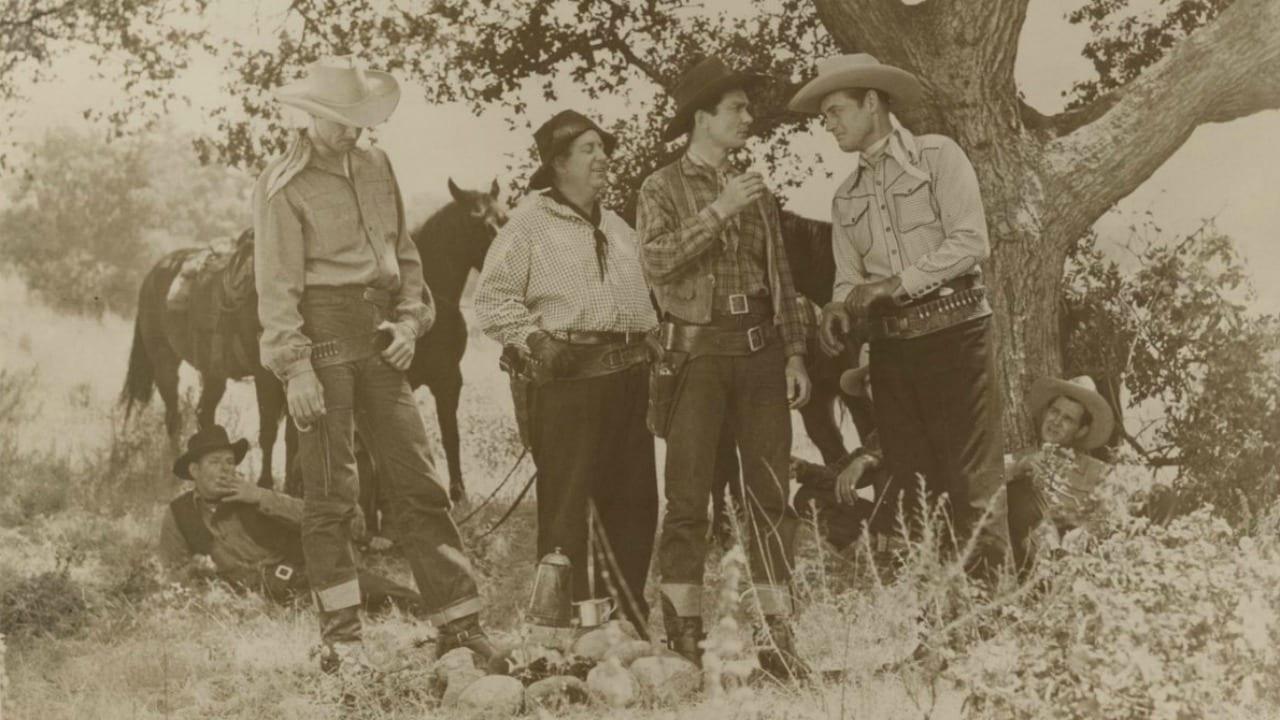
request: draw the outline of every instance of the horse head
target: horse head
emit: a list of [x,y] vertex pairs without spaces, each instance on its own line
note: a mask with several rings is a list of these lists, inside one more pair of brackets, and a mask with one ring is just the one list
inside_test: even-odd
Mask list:
[[450,177],[448,181],[448,189],[457,207],[464,217],[466,231],[468,265],[478,270],[482,267],[484,258],[498,230],[507,222],[508,214],[505,205],[498,201],[499,186],[495,178],[488,192],[460,189]]

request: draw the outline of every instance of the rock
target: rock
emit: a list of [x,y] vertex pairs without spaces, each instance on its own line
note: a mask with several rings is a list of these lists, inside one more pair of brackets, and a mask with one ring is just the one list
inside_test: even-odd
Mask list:
[[470,686],[486,676],[485,672],[473,667],[469,669],[460,669],[452,671],[448,676],[445,690],[442,701],[445,706],[455,706],[463,692]]
[[510,716],[518,714],[523,708],[525,691],[523,685],[516,678],[500,675],[489,675],[470,683],[461,692],[456,701],[458,707],[473,711],[484,711],[484,718]]
[[616,657],[624,667],[630,666],[636,659],[654,654],[654,648],[651,643],[640,640],[632,640],[628,639],[614,645],[607,649],[602,659],[606,660],[612,657]]
[[664,702],[679,700],[694,694],[701,688],[702,674],[696,665],[681,657],[660,656],[639,658],[631,664],[630,671],[644,695]]
[[573,704],[584,703],[589,699],[589,690],[587,684],[575,677],[560,675],[546,678],[529,685],[525,690],[525,698],[530,709],[540,708],[550,711],[562,710]]
[[592,694],[608,705],[615,708],[627,707],[636,701],[639,689],[636,680],[628,670],[622,666],[616,657],[595,666],[588,674],[586,683]]
[[475,653],[467,648],[460,647],[452,650],[435,661],[431,667],[431,671],[438,681],[442,683],[446,682],[450,674],[455,670],[476,669]]
[[572,654],[587,658],[593,661],[601,660],[610,647],[616,642],[605,627],[599,627],[586,632],[575,641],[571,649]]

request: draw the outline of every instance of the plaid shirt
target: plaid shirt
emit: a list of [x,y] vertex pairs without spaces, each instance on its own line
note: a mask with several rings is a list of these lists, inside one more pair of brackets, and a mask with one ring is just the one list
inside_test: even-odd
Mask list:
[[484,333],[500,343],[527,350],[526,337],[539,328],[554,335],[566,331],[646,332],[658,323],[637,258],[635,232],[615,213],[602,209],[599,224],[606,238],[606,270],[602,281],[595,249],[594,226],[577,211],[541,193],[520,206],[498,234],[486,258],[473,302]]
[[[767,242],[772,243],[779,287],[773,289],[776,322],[779,326],[787,355],[805,355],[807,330],[812,320],[811,308],[795,289],[780,229],[776,204],[771,194],[762,197],[755,205],[726,220],[719,217],[709,206],[720,194],[726,182],[739,173],[730,164],[719,170],[689,155],[682,155],[677,161],[647,177],[641,187],[636,221],[641,237],[641,259],[647,277],[654,286],[669,285],[705,267],[713,276],[711,285],[715,306],[727,308],[729,295],[740,294],[763,296],[770,294]],[[696,214],[681,215],[678,207],[697,208]],[[677,202],[678,195],[688,202]],[[687,322],[698,319],[681,317]]]

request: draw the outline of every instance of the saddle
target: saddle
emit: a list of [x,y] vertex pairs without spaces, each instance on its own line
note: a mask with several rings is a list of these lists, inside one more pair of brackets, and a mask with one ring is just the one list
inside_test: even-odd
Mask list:
[[234,240],[215,244],[189,252],[173,280],[166,301],[166,325],[180,355],[202,373],[220,377],[237,378],[253,374],[260,366],[257,338],[259,330],[254,282],[253,253],[253,237],[251,228]]

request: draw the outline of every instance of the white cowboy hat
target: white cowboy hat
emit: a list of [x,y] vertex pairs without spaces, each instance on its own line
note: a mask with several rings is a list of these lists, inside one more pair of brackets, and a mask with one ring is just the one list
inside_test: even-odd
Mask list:
[[276,89],[273,94],[281,103],[304,110],[314,116],[331,120],[348,126],[366,128],[385,122],[397,106],[400,98],[400,87],[392,74],[356,67],[350,55],[315,61],[308,66],[305,77]]
[[1075,444],[1081,450],[1091,450],[1101,446],[1109,440],[1114,428],[1114,418],[1110,405],[1096,390],[1096,386],[1090,377],[1083,375],[1069,380],[1050,377],[1042,377],[1033,383],[1028,396],[1028,406],[1038,429],[1044,412],[1050,403],[1059,396],[1066,396],[1082,404],[1091,416],[1088,434]]
[[818,75],[803,86],[788,103],[789,109],[795,112],[819,114],[821,100],[834,91],[845,89],[865,88],[874,89],[887,93],[896,106],[908,105],[919,101],[923,87],[913,74],[892,66],[882,64],[874,57],[868,54],[846,54],[825,58],[817,64]]

